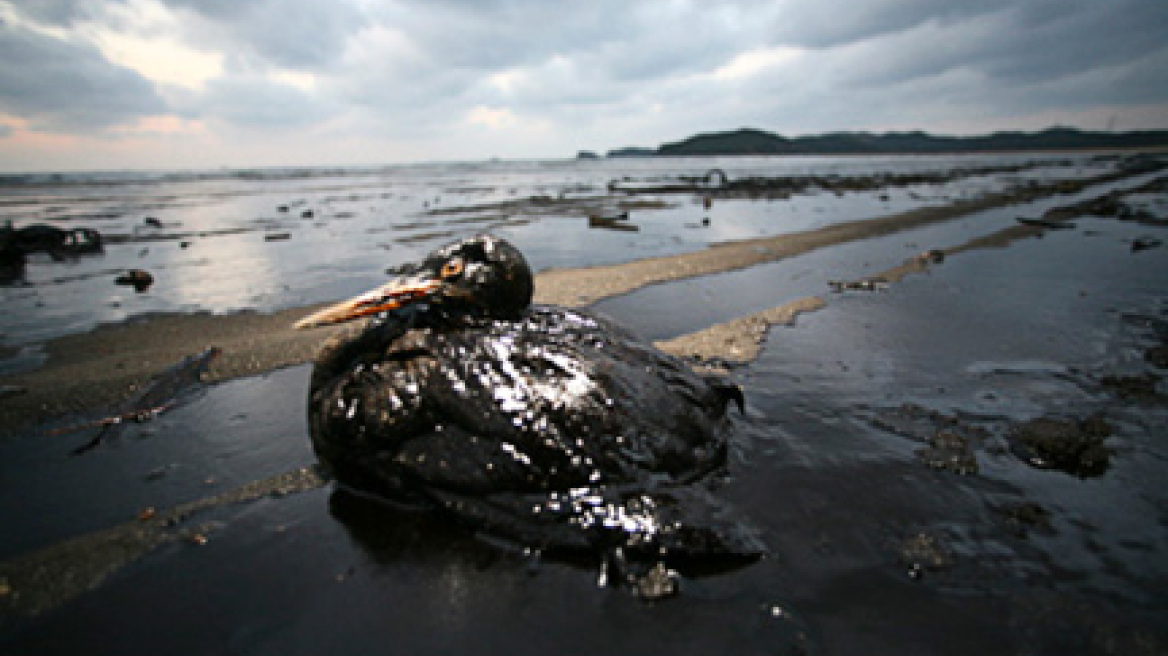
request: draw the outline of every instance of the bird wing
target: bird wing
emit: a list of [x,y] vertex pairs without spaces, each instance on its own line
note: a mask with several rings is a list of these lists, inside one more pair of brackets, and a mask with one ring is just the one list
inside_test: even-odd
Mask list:
[[658,559],[663,555],[676,562],[720,562],[758,558],[766,553],[766,547],[757,528],[745,520],[737,510],[702,487],[668,485],[649,489],[638,486],[585,487],[539,494],[521,493],[498,493],[483,495],[469,495],[438,489],[431,491],[431,498],[456,518],[493,536],[511,540],[524,546],[553,551],[606,551],[619,548],[631,558]]

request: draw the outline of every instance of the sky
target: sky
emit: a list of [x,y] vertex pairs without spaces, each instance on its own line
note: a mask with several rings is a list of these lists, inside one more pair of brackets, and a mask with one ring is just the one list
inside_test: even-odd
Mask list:
[[753,127],[789,136],[836,131],[924,130],[939,134],[971,134],[1061,126],[1123,130],[1168,128],[1168,0],[744,0],[692,2],[672,0],[0,0],[0,172],[390,164],[400,162],[573,157],[577,151],[658,145],[704,132]]

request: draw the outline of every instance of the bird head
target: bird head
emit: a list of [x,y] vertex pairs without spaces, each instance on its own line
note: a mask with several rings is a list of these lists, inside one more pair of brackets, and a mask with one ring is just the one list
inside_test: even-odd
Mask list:
[[490,235],[479,235],[438,248],[419,262],[406,264],[390,269],[396,276],[384,285],[311,314],[295,324],[298,329],[345,322],[365,317],[384,315],[399,310],[408,309],[431,319],[464,317],[513,318],[523,313],[531,303],[534,285],[532,272],[520,251],[506,241]]

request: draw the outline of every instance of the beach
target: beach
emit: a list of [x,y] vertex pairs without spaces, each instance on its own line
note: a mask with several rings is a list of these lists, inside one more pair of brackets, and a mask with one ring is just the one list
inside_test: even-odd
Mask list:
[[[356,652],[392,641],[406,654],[474,648],[532,654],[570,644],[590,652],[913,653],[951,638],[957,652],[1162,653],[1168,641],[1157,619],[1167,609],[1159,588],[1168,575],[1161,481],[1168,453],[1158,436],[1167,419],[1160,356],[1168,336],[1168,250],[1160,245],[1168,225],[1168,176],[1160,159],[1083,154],[944,162],[946,158],[802,163],[798,178],[761,158],[574,165],[569,167],[392,172],[404,187],[383,187],[381,171],[286,190],[291,177],[251,183],[196,180],[201,198],[219,194],[255,220],[223,224],[204,208],[156,210],[162,229],[143,229],[140,208],[89,223],[114,236],[105,258],[71,265],[42,261],[11,289],[10,302],[70,328],[32,330],[37,318],[14,319],[3,329],[9,365],[0,376],[7,523],[23,527],[0,554],[4,643],[19,653],[68,652],[99,630],[124,632],[120,653],[148,653],[164,641],[145,638],[134,622],[154,623],[189,652],[233,647],[253,653],[310,653],[345,637]],[[304,425],[304,391],[311,360],[330,334],[354,327],[294,330],[293,323],[325,304],[377,284],[383,271],[452,238],[489,230],[519,243],[537,270],[535,302],[596,310],[698,367],[729,375],[747,396],[721,493],[760,523],[772,554],[759,563],[722,574],[687,577],[680,597],[653,605],[597,587],[590,567],[533,559],[410,512],[338,496],[316,472]],[[124,405],[168,367],[211,346],[221,350],[184,402],[82,456],[67,455],[83,436],[49,434]],[[67,214],[42,218],[69,226],[114,196],[92,180],[9,211],[74,204]],[[130,264],[153,269],[157,282],[147,293],[107,299],[112,272]],[[411,209],[397,224],[361,223],[375,199]],[[168,280],[184,270],[204,275],[209,289],[168,297]],[[230,258],[289,249],[247,284],[247,263]],[[637,631],[618,631],[648,611],[659,620]],[[144,204],[168,183],[138,181]],[[344,246],[394,237],[349,256]],[[50,193],[32,185],[9,199]],[[395,609],[422,607],[422,619]]]
[[[132,395],[151,375],[199,349],[216,346],[225,352],[205,377],[211,383],[309,362],[330,331],[304,332],[293,330],[294,322],[325,304],[266,313],[247,311],[218,315],[208,313],[147,315],[124,323],[104,325],[92,331],[49,341],[45,365],[30,373],[4,378],[4,383],[27,391],[10,399],[0,409],[0,423],[8,429],[113,404]],[[1096,179],[1071,182],[1063,181],[936,207],[931,207],[766,238],[715,243],[702,250],[664,257],[639,259],[607,266],[545,270],[538,275],[535,302],[580,308],[651,285],[742,269],[820,249],[958,219],[976,212],[1074,192],[1126,176],[1113,174]],[[744,318],[733,327],[709,327],[731,342],[760,341],[759,326],[792,321],[795,313],[815,308],[813,301],[793,299],[792,309],[774,308],[775,321]],[[750,361],[739,346],[711,347],[711,340],[699,333],[687,337],[677,336],[665,348],[678,355],[700,355],[705,358]],[[596,212],[606,206],[626,207],[630,204],[589,201],[576,213]],[[545,202],[511,203],[521,214],[539,210]],[[1040,234],[1039,228],[1011,227],[1023,237]],[[696,351],[683,345],[702,339],[704,346]]]

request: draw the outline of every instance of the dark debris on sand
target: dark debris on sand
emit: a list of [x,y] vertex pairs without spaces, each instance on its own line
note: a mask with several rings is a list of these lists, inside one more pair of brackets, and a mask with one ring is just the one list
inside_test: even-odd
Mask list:
[[1048,535],[1054,532],[1051,520],[1051,512],[1037,502],[1023,501],[997,508],[1005,517],[1006,525],[1011,534],[1019,538],[1025,538],[1032,530]]
[[976,474],[980,468],[973,446],[987,439],[989,433],[985,428],[967,423],[959,418],[907,402],[898,408],[879,411],[868,420],[874,427],[925,444],[914,452],[920,461],[932,468],[965,475]]
[[1163,396],[1159,391],[1158,387],[1161,377],[1151,372],[1138,375],[1109,375],[1100,379],[1100,383],[1104,388],[1113,392],[1123,399],[1146,401],[1152,401],[1163,400]]
[[954,566],[955,562],[952,551],[942,536],[933,532],[919,531],[902,540],[898,549],[900,561],[908,567],[909,576],[914,579],[919,579],[923,577],[925,572],[937,572],[950,569]]
[[1020,424],[1013,429],[1011,439],[1017,455],[1032,466],[1045,469],[1055,469],[1083,478],[1100,476],[1109,468],[1112,451],[1104,442],[1112,433],[1112,427],[1100,417],[1093,417],[1081,420],[1046,417],[1039,417]]
[[1145,360],[1154,367],[1163,369],[1168,367],[1168,344],[1159,344],[1148,348],[1145,352]]

